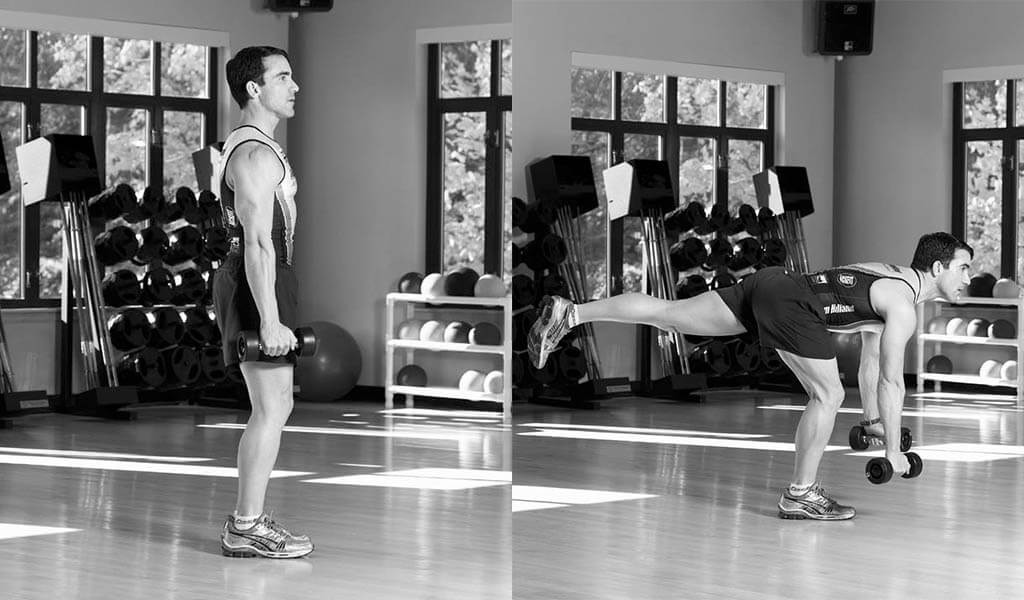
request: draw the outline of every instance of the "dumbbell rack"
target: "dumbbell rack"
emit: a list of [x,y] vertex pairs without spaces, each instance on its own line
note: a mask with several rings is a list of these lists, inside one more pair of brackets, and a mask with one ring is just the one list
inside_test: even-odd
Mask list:
[[[1019,367],[1024,364],[1024,334],[1021,326],[1024,322],[1024,298],[963,297],[956,301],[942,299],[917,304],[916,389],[917,394],[925,394],[925,381],[933,382],[935,392],[941,393],[944,383],[991,387],[1013,390],[1013,396],[1005,395],[1015,400],[1017,410],[1024,409],[1024,369]],[[958,373],[948,374],[926,372],[926,361],[934,354],[942,353],[943,345],[999,349],[1004,356],[1012,348],[1018,367],[1016,380],[983,377],[979,375]],[[1017,335],[1013,338],[997,338],[949,335],[928,332],[926,328],[930,320],[945,313],[962,315],[964,310],[971,310],[973,315],[1006,316],[1011,309],[1017,326]]]
[[[415,396],[454,399],[478,402],[501,403],[504,421],[508,422],[511,418],[512,392],[512,344],[510,335],[512,324],[512,300],[510,296],[495,297],[442,296],[430,297],[419,294],[393,292],[386,295],[385,338],[385,409],[393,409],[395,395],[404,395],[406,407],[413,408]],[[501,358],[504,386],[501,394],[462,390],[453,386],[412,386],[396,384],[396,355],[403,354],[404,364],[413,364],[416,352],[443,352],[470,355],[497,356]],[[417,306],[446,311],[491,310],[499,308],[501,315],[502,344],[493,346],[471,344],[399,339],[395,334],[397,325],[396,310],[403,310],[402,320],[413,318]]]
[[[151,187],[146,189],[141,199],[129,204],[132,209],[115,209],[111,215],[93,210],[90,229],[100,232],[97,240],[117,228],[129,228],[139,249],[117,263],[108,263],[102,270],[97,267],[93,275],[101,286],[105,283],[104,271],[120,272],[127,269],[139,281],[143,271],[148,277],[165,270],[173,286],[183,287],[188,277],[191,295],[185,302],[170,297],[171,303],[150,300],[143,303],[103,302],[103,323],[108,326],[130,310],[143,311],[151,322],[160,311],[181,319],[184,326],[186,311],[202,315],[210,313],[212,275],[227,247],[211,258],[204,252],[194,256],[186,252],[174,259],[175,265],[166,264],[176,247],[165,244],[158,250],[142,251],[143,234],[153,233],[164,239],[170,230],[172,240],[176,234],[196,236],[196,231],[202,240],[192,240],[204,248],[210,232],[220,223],[219,202],[208,192],[201,193],[202,205],[187,187],[178,188],[173,203],[165,200],[160,192]],[[186,343],[156,346],[147,345],[124,349],[109,348],[111,364],[117,365],[128,359],[141,360],[139,354],[148,350],[159,353],[153,360],[162,365],[165,381],[156,384],[137,377],[138,402],[146,404],[178,404],[184,402],[244,409],[249,402],[239,373],[225,370],[220,356],[219,333],[215,323],[208,320],[205,327],[209,334],[205,345],[190,351]],[[175,381],[172,372],[175,368],[200,377],[195,381]],[[220,363],[207,370],[202,353],[209,350]],[[171,364],[170,354],[179,355],[181,364]],[[95,259],[96,249],[89,243],[90,248]],[[142,204],[149,208],[139,213]],[[125,218],[133,212],[137,213],[131,219]]]

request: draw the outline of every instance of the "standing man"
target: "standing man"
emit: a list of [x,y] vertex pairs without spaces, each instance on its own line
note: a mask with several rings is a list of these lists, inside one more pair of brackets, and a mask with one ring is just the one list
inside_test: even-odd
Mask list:
[[240,124],[227,137],[214,179],[223,207],[224,220],[231,239],[231,251],[215,275],[213,296],[226,364],[238,363],[234,342],[241,331],[258,331],[265,358],[239,364],[253,410],[238,447],[238,494],[234,513],[228,516],[221,533],[222,554],[230,557],[298,558],[314,551],[309,537],[292,535],[263,512],[268,481],[278,454],[281,432],[293,408],[293,382],[296,341],[293,331],[297,314],[297,281],[292,267],[296,181],[284,152],[272,136],[280,121],[294,116],[296,91],[287,52],[277,48],[261,46],[241,49],[226,65],[226,77],[232,96],[241,108]]
[[739,284],[673,302],[641,294],[625,294],[578,305],[558,296],[542,302],[542,313],[529,332],[528,347],[532,361],[539,369],[569,329],[588,321],[609,321],[645,324],[680,333],[705,336],[725,336],[756,332],[762,345],[776,350],[810,397],[795,434],[796,458],[793,479],[778,501],[779,517],[791,519],[841,520],[855,517],[854,507],[841,505],[825,493],[817,481],[817,471],[845,393],[840,376],[830,331],[860,331],[864,342],[858,377],[868,432],[885,440],[885,454],[896,474],[908,473],[911,466],[900,450],[900,423],[905,390],[903,378],[905,346],[916,329],[915,304],[939,297],[955,299],[969,282],[969,269],[974,249],[948,233],[938,232],[921,236],[909,268],[885,263],[862,263],[805,274],[789,272],[781,267],[767,267],[745,278]]

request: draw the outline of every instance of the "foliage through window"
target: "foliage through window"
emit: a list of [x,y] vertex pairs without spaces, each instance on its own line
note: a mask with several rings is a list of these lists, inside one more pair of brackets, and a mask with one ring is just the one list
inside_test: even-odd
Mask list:
[[627,217],[607,225],[602,171],[609,166],[635,158],[662,159],[669,164],[681,206],[696,201],[709,208],[716,203],[726,204],[733,214],[742,203],[757,204],[751,176],[773,164],[774,128],[773,124],[774,96],[772,86],[763,84],[574,67],[570,76],[571,89],[572,153],[591,157],[601,205],[581,218],[588,293],[593,299],[630,291],[643,291],[643,270],[639,219]]
[[159,185],[166,194],[183,185],[197,186],[190,154],[215,138],[217,101],[214,91],[216,50],[201,45],[15,29],[0,27],[0,135],[13,189],[0,197],[0,302],[5,306],[55,305],[62,292],[62,221],[59,206],[44,202],[22,209],[15,147],[38,136],[54,133],[92,135],[104,185],[127,182],[140,194],[147,185]]
[[1024,185],[1024,168],[1020,165],[1024,152],[1024,79],[1011,79],[954,83],[953,232],[961,236],[975,251],[973,270],[979,273],[986,272],[998,277],[1008,277],[1021,281],[1024,276],[1024,212],[1020,198]]
[[511,170],[511,42],[507,40],[486,40],[429,45],[428,52],[430,69],[428,79],[428,201],[426,271],[446,272],[459,267],[471,267],[479,273],[493,273],[510,280],[510,254]]

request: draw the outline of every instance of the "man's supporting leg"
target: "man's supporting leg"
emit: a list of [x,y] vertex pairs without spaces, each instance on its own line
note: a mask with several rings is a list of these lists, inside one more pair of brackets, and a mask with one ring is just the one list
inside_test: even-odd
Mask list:
[[293,390],[294,368],[289,364],[246,362],[240,365],[249,392],[252,412],[240,441],[237,455],[239,479],[236,513],[240,515],[259,515],[263,513],[265,495],[270,475],[277,458],[282,430],[293,408]]
[[799,422],[795,436],[796,456],[792,482],[779,501],[780,515],[786,518],[806,518],[826,520],[840,520],[852,518],[855,514],[854,508],[840,505],[826,495],[816,483],[820,462],[833,430],[836,416],[845,396],[845,391],[840,378],[836,359],[816,359],[799,356],[779,349],[779,355],[796,376],[809,396],[808,403]]

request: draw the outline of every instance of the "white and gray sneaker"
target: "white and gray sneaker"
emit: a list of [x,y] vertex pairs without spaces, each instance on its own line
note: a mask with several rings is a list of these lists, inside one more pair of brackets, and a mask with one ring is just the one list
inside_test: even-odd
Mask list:
[[788,487],[784,489],[778,504],[779,516],[784,519],[805,519],[830,521],[852,519],[856,513],[854,507],[842,505],[826,494],[822,487],[816,483],[803,494],[793,494]]
[[532,362],[537,369],[543,368],[550,354],[555,350],[562,339],[573,327],[571,316],[575,310],[575,305],[567,299],[557,296],[545,296],[540,303],[541,315],[532,326],[528,335],[528,350]]

